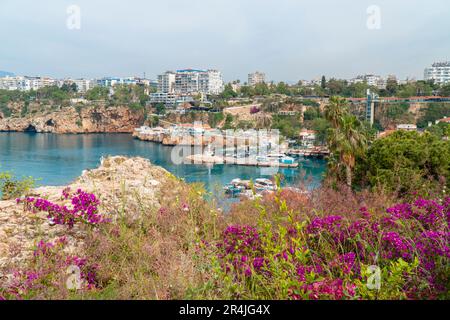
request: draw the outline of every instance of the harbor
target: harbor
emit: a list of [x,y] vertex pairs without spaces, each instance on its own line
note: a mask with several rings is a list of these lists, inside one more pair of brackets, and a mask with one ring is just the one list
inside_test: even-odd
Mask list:
[[224,131],[216,129],[212,129],[207,125],[200,123],[180,124],[163,127],[141,127],[134,130],[133,137],[139,140],[159,143],[166,146],[173,146],[184,147],[184,164],[207,164],[212,165],[221,164],[256,167],[299,168],[298,158],[310,158],[323,159],[330,154],[327,148],[308,145],[300,149],[289,148],[289,143],[280,137],[277,131],[267,130],[258,131],[254,130],[230,130]]
[[78,176],[83,170],[98,167],[101,157],[111,155],[139,156],[150,160],[152,164],[164,167],[168,171],[190,183],[202,183],[208,191],[216,193],[232,180],[237,178],[254,181],[259,178],[271,179],[275,173],[279,173],[283,176],[282,187],[294,187],[305,183],[308,188],[316,188],[320,186],[326,166],[326,160],[310,158],[301,158],[297,159],[298,166],[289,168],[282,165],[277,168],[273,167],[236,165],[231,164],[232,150],[227,150],[229,163],[203,164],[183,162],[179,164],[173,162],[172,155],[176,147],[168,146],[159,143],[142,141],[134,138],[128,134],[97,134],[69,135],[22,133],[15,132],[13,133],[0,133],[0,143],[3,147],[0,151],[0,156],[3,160],[2,165],[3,170],[13,170],[17,176],[32,176],[39,179],[38,184],[55,186],[69,183]]
[[194,154],[186,157],[187,163],[198,164],[227,164],[243,166],[268,167],[293,168],[298,168],[298,163],[293,160],[295,159],[286,157],[286,162],[270,160],[265,161],[261,161],[257,158],[237,158],[233,157],[219,156],[199,154]]

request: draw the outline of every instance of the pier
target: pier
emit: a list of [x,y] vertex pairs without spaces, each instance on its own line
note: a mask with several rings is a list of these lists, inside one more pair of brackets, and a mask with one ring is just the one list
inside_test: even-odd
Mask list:
[[294,168],[298,168],[298,163],[290,163],[292,164],[277,162],[279,161],[257,161],[256,159],[248,158],[240,158],[221,156],[216,156],[200,154],[193,155],[188,155],[185,159],[188,163],[195,164],[229,164],[243,166],[269,167]]

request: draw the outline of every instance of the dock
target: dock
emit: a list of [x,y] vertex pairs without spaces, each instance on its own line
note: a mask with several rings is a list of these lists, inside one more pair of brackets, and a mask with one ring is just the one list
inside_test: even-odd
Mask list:
[[297,163],[288,164],[284,163],[281,163],[277,161],[257,161],[256,159],[244,158],[225,157],[221,156],[215,156],[199,154],[190,155],[185,158],[187,163],[196,164],[228,164],[244,166],[267,167],[295,168],[297,168],[299,164]]

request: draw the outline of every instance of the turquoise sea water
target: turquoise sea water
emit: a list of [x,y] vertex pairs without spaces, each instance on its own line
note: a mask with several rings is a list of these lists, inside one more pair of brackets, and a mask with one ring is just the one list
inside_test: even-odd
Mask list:
[[[18,176],[31,176],[41,179],[38,183],[42,185],[66,185],[79,176],[84,169],[90,169],[98,167],[102,156],[115,155],[140,156],[149,159],[152,163],[163,167],[177,176],[184,179],[188,182],[203,182],[208,190],[213,191],[235,178],[248,179],[253,179],[261,177],[270,177],[274,172],[266,168],[248,167],[229,165],[213,165],[215,166],[185,164],[177,165],[171,161],[171,153],[173,148],[155,143],[140,141],[132,138],[131,134],[105,134],[61,135],[53,134],[0,132],[0,171],[12,171]],[[286,185],[295,186],[302,182],[312,187],[319,186],[325,167],[325,160],[300,160],[300,165],[298,169],[278,169],[284,176]]]

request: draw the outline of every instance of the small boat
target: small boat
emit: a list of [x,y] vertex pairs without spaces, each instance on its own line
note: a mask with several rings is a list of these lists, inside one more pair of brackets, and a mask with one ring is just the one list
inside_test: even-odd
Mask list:
[[283,164],[293,164],[295,163],[295,159],[291,157],[287,156],[286,156],[279,158],[279,162]]
[[224,186],[225,193],[227,194],[234,195],[232,196],[239,194],[246,189],[244,188],[246,187],[230,183]]
[[259,179],[255,179],[255,189],[258,191],[273,191],[277,189],[277,187],[271,180],[263,178],[257,178]]

